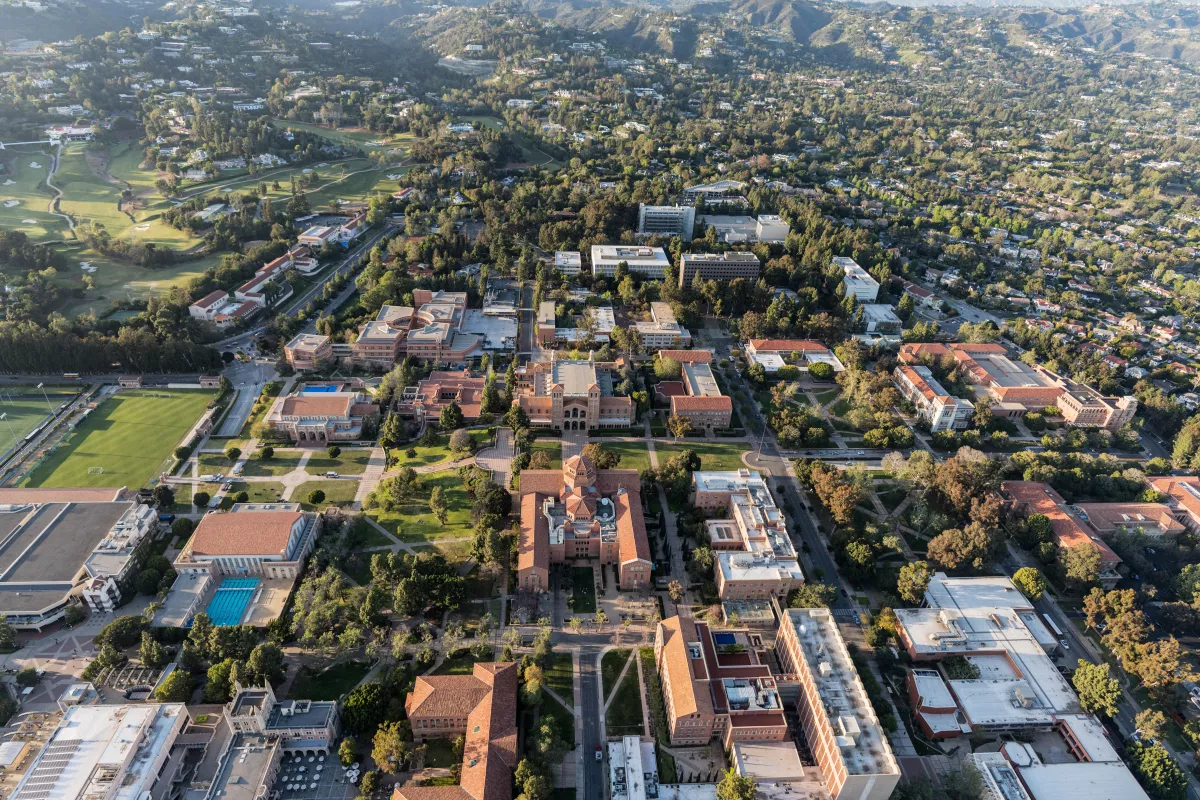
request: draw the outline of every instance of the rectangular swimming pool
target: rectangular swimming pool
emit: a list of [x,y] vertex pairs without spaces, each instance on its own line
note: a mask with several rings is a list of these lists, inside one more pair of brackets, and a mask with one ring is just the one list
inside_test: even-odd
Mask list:
[[207,607],[206,612],[213,624],[219,626],[235,626],[239,624],[261,581],[256,578],[225,578],[216,590],[212,599]]
[[736,644],[736,639],[735,635],[728,633],[713,633],[712,636],[714,643],[719,646],[728,645]]

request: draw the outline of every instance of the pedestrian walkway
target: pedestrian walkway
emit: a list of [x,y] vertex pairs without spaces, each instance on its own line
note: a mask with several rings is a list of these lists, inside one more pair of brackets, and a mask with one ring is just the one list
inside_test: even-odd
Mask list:
[[379,483],[384,473],[386,466],[386,451],[380,447],[371,448],[369,460],[360,479],[360,482],[355,495],[354,506],[356,510],[362,508],[363,503],[368,495]]
[[497,432],[496,444],[481,449],[475,458],[475,462],[479,467],[492,471],[492,480],[502,487],[509,487],[511,480],[511,467],[512,461],[516,454],[512,431],[507,428],[499,428]]

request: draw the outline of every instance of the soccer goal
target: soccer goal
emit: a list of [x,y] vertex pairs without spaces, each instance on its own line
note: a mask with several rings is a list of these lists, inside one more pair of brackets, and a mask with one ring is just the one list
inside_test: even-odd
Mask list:
[[89,467],[88,472],[89,475],[99,475],[104,473],[104,468],[101,466],[92,466],[94,467]]

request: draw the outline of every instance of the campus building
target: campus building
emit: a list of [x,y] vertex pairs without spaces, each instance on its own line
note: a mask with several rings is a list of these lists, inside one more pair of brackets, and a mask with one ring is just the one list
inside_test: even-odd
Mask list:
[[419,786],[412,784],[396,785],[391,800],[511,800],[513,773],[519,760],[516,722],[518,677],[516,663],[475,663],[471,675],[437,676],[418,676],[414,689],[406,698],[405,704],[414,739],[465,737],[460,782],[455,786]]
[[1031,366],[1009,357],[1007,350],[999,344],[926,343],[905,345],[901,347],[900,360],[902,364],[918,364],[930,359],[952,359],[970,382],[975,385],[977,397],[990,399],[992,413],[998,416],[1016,418],[1032,411],[1040,412],[1054,405],[1070,425],[1118,430],[1132,420],[1137,408],[1137,400],[1133,397],[1105,397],[1091,388],[1037,365]]
[[896,335],[901,333],[903,325],[902,321],[896,314],[891,304],[867,303],[861,305],[864,313],[865,333],[869,334]]
[[679,281],[680,288],[690,287],[698,273],[703,280],[711,280],[727,282],[737,278],[742,278],[752,282],[757,279],[761,270],[761,262],[753,252],[731,251],[723,253],[682,253]]
[[539,304],[537,320],[537,333],[538,341],[541,346],[553,345],[556,340],[556,307],[553,300],[545,300]]
[[820,770],[832,800],[887,800],[900,778],[900,769],[829,608],[786,609],[774,649],[781,669],[788,673],[788,680],[799,684],[796,706],[809,749]]
[[1056,546],[1065,549],[1091,544],[1098,549],[1100,557],[1098,581],[1106,588],[1112,589],[1121,578],[1116,569],[1122,559],[1107,545],[1091,525],[1080,517],[1079,513],[1046,483],[1035,481],[1004,481],[1001,485],[1000,493],[1014,513],[1027,517],[1037,514],[1045,515],[1050,521]]
[[385,370],[406,356],[436,364],[461,364],[483,353],[484,343],[481,335],[463,332],[467,316],[467,293],[415,289],[412,296],[416,307],[384,305],[373,319],[359,329],[357,340],[350,346],[350,358],[353,363]]
[[1164,504],[1172,510],[1173,517],[1193,533],[1200,533],[1200,476],[1166,476],[1149,479],[1148,485],[1165,496]]
[[829,348],[817,341],[800,339],[755,339],[745,343],[746,358],[752,364],[761,365],[768,374],[773,374],[782,367],[791,362],[802,371],[807,371],[814,363],[828,363],[836,373],[844,371],[845,367]]
[[698,508],[726,508],[730,516],[726,519],[708,519],[706,529],[715,558],[716,581],[719,597],[724,601],[763,600],[773,597],[784,598],[804,582],[796,551],[786,528],[786,518],[775,502],[763,477],[756,471],[741,469],[735,472],[693,472],[693,486]]
[[1089,738],[1090,747],[1085,758],[1073,760],[1058,757],[1056,750],[1041,753],[1028,743],[1009,741],[1003,743],[998,751],[970,753],[966,761],[977,769],[985,786],[980,800],[1062,800],[1066,798],[1087,798],[1091,800],[1150,800],[1148,795],[1105,737],[1102,726],[1093,720],[1096,729]]
[[473,422],[479,417],[486,378],[473,376],[466,370],[456,371],[432,371],[428,378],[421,380],[416,387],[403,388],[398,404],[398,413],[402,416],[411,417],[420,422],[427,420],[436,423],[443,409],[451,403],[457,404],[467,422]]
[[951,396],[934,377],[927,366],[910,366],[901,364],[894,369],[893,382],[903,397],[914,405],[919,416],[929,427],[931,432],[965,429],[969,427],[975,410],[974,405],[968,400]]
[[263,687],[235,685],[235,696],[225,705],[225,715],[233,730],[243,735],[260,736],[269,741],[278,741],[284,751],[309,755],[326,755],[341,732],[337,701],[277,700],[271,685],[267,682]]
[[315,369],[319,363],[330,361],[333,357],[333,349],[330,337],[318,334],[299,333],[285,345],[285,357],[287,362],[294,370],[303,371]]
[[564,461],[562,470],[524,470],[520,477],[520,534],[517,577],[519,590],[542,593],[549,589],[549,565],[576,558],[598,559],[602,565],[617,564],[619,585],[622,590],[646,589],[651,583],[652,556],[642,511],[640,475],[637,470],[597,470],[590,458],[578,454]]
[[60,798],[85,798],[89,800],[143,800],[148,797],[165,797],[176,777],[176,771],[166,769],[174,744],[181,734],[188,716],[183,703],[149,703],[133,705],[76,705],[67,708],[58,724],[10,794],[10,800],[56,800]]
[[578,251],[556,251],[554,257],[554,268],[565,276],[571,276],[578,275],[581,271],[582,262],[581,253]]
[[[708,360],[687,361],[681,362],[681,382],[669,382],[679,387],[683,393],[670,393],[670,415],[686,418],[695,430],[722,430],[730,427],[732,416],[732,399],[721,394],[711,367],[711,354],[706,351],[699,351],[708,356]],[[677,351],[659,350],[660,358],[663,354]]]
[[118,607],[123,599],[122,584],[131,576],[136,564],[135,554],[147,545],[157,528],[157,513],[152,507],[134,503],[122,490],[107,488],[58,489],[0,488],[0,609],[9,623],[17,629],[38,630],[63,618],[69,606],[83,602],[96,613],[107,613]]
[[652,247],[628,245],[593,245],[591,251],[592,273],[598,277],[614,277],[619,264],[625,263],[630,272],[639,274],[650,279],[662,279],[671,265],[669,258],[662,247]]
[[660,235],[679,236],[685,243],[692,239],[695,217],[695,206],[662,206],[643,204],[639,204],[638,234],[643,235]]
[[702,215],[697,219],[715,230],[718,241],[728,244],[743,244],[760,242],[769,243],[783,243],[790,229],[786,222],[779,215],[761,215],[757,218],[743,215]]
[[773,742],[787,740],[788,732],[783,706],[775,678],[766,662],[761,634],[740,630],[711,631],[708,624],[682,615],[660,621],[656,629],[654,646],[656,667],[660,678],[672,746],[704,746],[716,737],[728,750],[735,742]]
[[278,397],[274,402],[266,418],[267,424],[295,442],[316,442],[325,443],[363,439],[363,423],[378,417],[379,409],[362,391],[321,391],[307,390],[297,394]]
[[527,372],[528,388],[515,400],[528,416],[533,427],[546,427],[562,431],[628,427],[633,423],[636,407],[631,397],[615,396],[613,392],[612,363],[595,362],[590,353],[588,360],[561,360],[552,352],[552,361],[531,364]]
[[674,311],[669,303],[658,301],[650,303],[652,320],[635,322],[634,326],[642,347],[648,350],[685,347],[690,346],[692,339],[690,331],[678,323]]
[[852,258],[836,256],[832,258],[832,266],[842,270],[844,277],[842,283],[846,296],[852,296],[859,304],[876,303],[880,285],[867,271],[855,262]]

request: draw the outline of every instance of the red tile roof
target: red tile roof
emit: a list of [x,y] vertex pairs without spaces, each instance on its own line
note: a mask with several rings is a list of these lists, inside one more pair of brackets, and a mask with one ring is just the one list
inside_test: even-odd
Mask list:
[[1100,537],[1089,532],[1080,521],[1066,510],[1066,504],[1062,497],[1046,483],[1035,481],[1006,481],[1001,484],[1001,493],[1020,506],[1021,513],[1027,516],[1034,514],[1044,514],[1049,520],[1057,543],[1060,547],[1069,548],[1091,543],[1099,549],[1102,567],[1111,568],[1122,561]]
[[789,353],[793,351],[806,352],[828,352],[829,348],[817,341],[800,339],[751,339],[750,344],[756,352],[780,352]]
[[732,402],[729,396],[673,396],[671,400],[672,413],[683,412],[732,411]]
[[298,511],[241,511],[232,513],[210,514],[202,518],[187,546],[193,554],[215,556],[261,555],[278,555],[285,556],[293,527],[304,515]]
[[350,416],[350,412],[354,402],[354,395],[327,396],[309,395],[287,396],[282,404],[281,413],[285,416],[344,417]]
[[710,363],[714,360],[711,351],[705,350],[659,350],[657,355],[661,358],[669,358],[680,363]]

